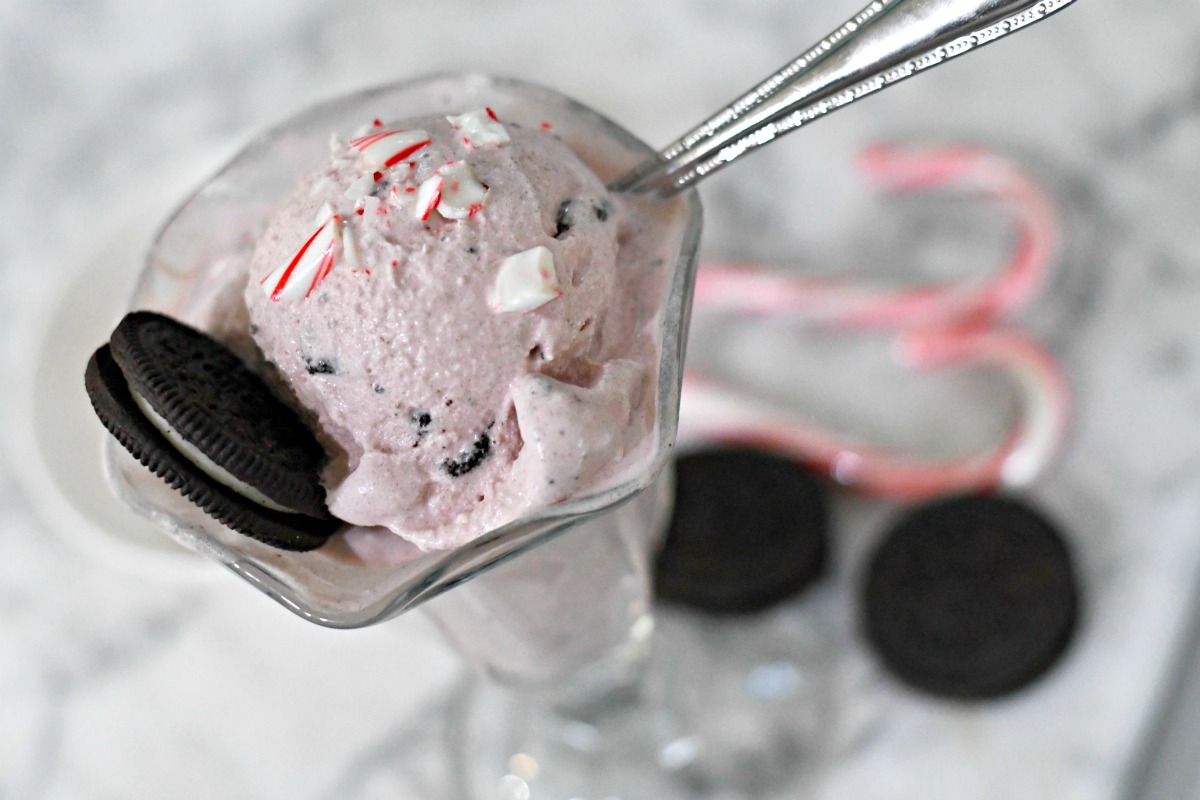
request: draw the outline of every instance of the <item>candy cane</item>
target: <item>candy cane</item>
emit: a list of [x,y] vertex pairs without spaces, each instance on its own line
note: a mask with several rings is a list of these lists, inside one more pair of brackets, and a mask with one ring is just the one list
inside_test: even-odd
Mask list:
[[1029,301],[1044,283],[1056,250],[1057,230],[1051,204],[1037,184],[1008,162],[986,151],[969,147],[911,149],[883,146],[866,150],[860,162],[870,178],[891,191],[972,190],[999,199],[1011,212],[1019,233],[1011,258],[986,281],[947,283],[895,292],[881,292],[835,280],[787,277],[748,265],[704,266],[697,278],[696,305],[701,308],[843,326],[898,329],[895,352],[902,365],[923,370],[983,365],[1004,370],[1015,379],[1022,396],[1022,412],[1013,429],[1000,444],[982,454],[938,461],[920,459],[828,433],[749,399],[693,371],[685,372],[681,429],[730,443],[761,446],[783,452],[845,484],[875,495],[912,500],[950,492],[1025,485],[1037,477],[1060,447],[1069,423],[1071,403],[1066,379],[1053,356],[1032,340],[1017,333],[994,329],[997,322]]

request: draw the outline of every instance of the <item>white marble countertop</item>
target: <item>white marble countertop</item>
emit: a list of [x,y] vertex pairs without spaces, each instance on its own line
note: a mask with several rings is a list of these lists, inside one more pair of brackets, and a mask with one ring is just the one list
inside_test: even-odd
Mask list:
[[[1027,157],[1080,220],[1064,295],[1029,322],[1062,353],[1082,395],[1079,442],[1039,495],[1072,526],[1092,594],[1078,649],[1044,686],[996,709],[966,710],[931,703],[886,685],[855,643],[848,592],[838,583],[813,602],[831,625],[845,691],[868,696],[837,730],[847,759],[821,776],[814,794],[823,797],[1119,798],[1154,721],[1184,633],[1200,556],[1192,531],[1200,519],[1200,339],[1194,323],[1200,307],[1200,148],[1200,6],[1189,0],[1158,0],[1153,10],[1115,0],[1086,0],[1052,21],[849,109],[711,180],[702,191],[706,207],[705,256],[819,264],[883,227],[862,217],[862,188],[845,177],[860,146],[882,138],[979,141]],[[436,71],[480,70],[544,82],[602,110],[653,142],[664,142],[856,12],[856,0],[609,0],[603,2],[449,0],[424,6],[395,0],[156,3],[149,0],[9,0],[0,6],[0,314],[7,364],[23,359],[23,313],[120,230],[150,228],[194,179],[252,132],[322,98],[360,87]],[[387,754],[406,745],[460,674],[455,660],[420,614],[352,634],[322,630],[294,618],[218,569],[169,581],[125,570],[78,548],[24,492],[20,459],[8,458],[0,473],[0,798],[397,798],[414,784],[393,772]],[[869,537],[851,532],[838,542],[842,577],[851,576]],[[983,730],[994,736],[977,759],[962,758],[962,742]],[[22,425],[8,386],[3,423],[10,431]],[[849,515],[865,528],[887,512],[872,508]],[[1056,740],[1056,748],[1033,747],[1023,730]]]

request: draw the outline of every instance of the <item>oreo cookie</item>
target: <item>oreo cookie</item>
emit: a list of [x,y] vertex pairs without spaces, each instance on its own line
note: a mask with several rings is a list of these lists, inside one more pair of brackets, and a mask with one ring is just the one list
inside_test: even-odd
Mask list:
[[661,600],[712,613],[728,614],[761,611],[798,594],[821,575],[826,564],[828,515],[824,487],[812,476],[790,460],[761,451],[739,448],[714,448],[681,457],[676,464],[676,492],[674,513],[663,548],[656,561],[656,593]]
[[138,459],[202,509],[232,529],[282,549],[309,550],[321,546],[341,524],[328,514],[318,474],[325,459],[324,451],[297,414],[274,397],[267,386],[225,346],[203,333],[152,311],[127,314],[114,332],[110,344],[97,351],[88,364],[84,382],[96,413],[114,436]]
[[964,700],[999,698],[1025,687],[1047,672],[1065,652],[1079,622],[1079,588],[1069,549],[1054,525],[1038,512],[1017,499],[993,496],[966,496],[934,502],[906,514],[883,540],[869,562],[864,589],[863,622],[865,636],[889,670],[908,684],[935,695]]

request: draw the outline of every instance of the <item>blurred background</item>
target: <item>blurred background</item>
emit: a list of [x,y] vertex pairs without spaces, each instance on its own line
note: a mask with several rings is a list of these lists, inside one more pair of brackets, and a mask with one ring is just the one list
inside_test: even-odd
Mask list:
[[[161,3],[146,0],[3,0],[0,7],[0,337],[13,377],[3,382],[7,457],[0,476],[0,798],[430,798],[428,776],[398,771],[392,754],[421,746],[461,668],[420,614],[360,632],[331,632],[303,623],[211,565],[162,567],[81,532],[30,449],[32,359],[58,297],[83,268],[112,269],[102,253],[138,254],[169,210],[254,133],[315,102],[355,89],[436,72],[483,71],[541,82],[595,107],[657,146],[664,144],[858,12],[858,0],[609,0],[602,2],[452,0],[423,4],[400,0]],[[980,708],[940,704],[891,685],[856,641],[852,585],[858,557],[893,506],[845,504],[836,580],[796,613],[819,613],[830,644],[828,676],[836,701],[833,756],[814,773],[812,797],[1034,798],[1200,797],[1188,770],[1197,755],[1186,706],[1200,542],[1200,338],[1195,323],[1200,307],[1200,6],[1190,0],[1157,0],[1153,9],[1114,0],[1083,0],[1049,21],[832,116],[706,182],[704,260],[751,260],[809,272],[922,273],[923,233],[938,232],[938,219],[875,198],[854,169],[855,154],[872,141],[973,142],[1002,151],[1039,178],[1060,205],[1065,239],[1053,290],[1021,320],[1063,359],[1079,398],[1075,433],[1061,462],[1033,492],[1065,525],[1082,565],[1088,618],[1066,663],[1044,683],[1010,701]],[[96,314],[115,319],[131,268],[91,274]],[[918,438],[904,417],[885,408],[865,426],[904,444]],[[761,340],[735,337],[720,354],[698,334],[693,356],[732,359]],[[805,386],[767,375],[763,389],[804,406]],[[963,250],[967,267],[986,269],[991,261]],[[988,414],[963,407],[987,437]],[[759,358],[755,370],[778,369],[779,359]],[[81,454],[80,476],[94,471]]]

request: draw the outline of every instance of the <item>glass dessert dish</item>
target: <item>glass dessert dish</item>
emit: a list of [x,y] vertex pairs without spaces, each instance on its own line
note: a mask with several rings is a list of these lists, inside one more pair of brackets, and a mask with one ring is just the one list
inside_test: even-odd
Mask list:
[[[661,344],[651,448],[647,456],[610,483],[487,533],[461,548],[425,554],[389,533],[353,528],[314,553],[288,553],[233,533],[190,506],[111,443],[105,455],[110,479],[124,501],[159,523],[182,543],[216,559],[294,612],[315,623],[335,628],[353,628],[377,623],[406,611],[492,566],[624,503],[649,486],[667,461],[674,439],[684,342],[701,216],[699,201],[693,193],[663,204],[676,222],[661,249],[672,256],[663,276],[668,304],[658,315],[655,333]],[[550,90],[515,81],[481,76],[441,76],[365,91],[318,106],[261,135],[181,206],[155,238],[129,307],[160,311],[202,328],[222,327],[223,306],[240,304],[240,287],[225,287],[223,273],[235,260],[247,258],[275,206],[295,183],[299,165],[321,163],[330,135],[384,113],[400,118],[488,105],[515,121],[554,119],[555,131],[604,179],[611,179],[653,152],[611,121]]]
[[[660,477],[674,444],[687,322],[701,225],[701,204],[693,191],[658,204],[671,222],[661,243],[665,305],[657,311],[652,329],[659,353],[651,441],[607,483],[524,517],[452,550],[423,552],[385,529],[346,528],[320,550],[304,553],[283,552],[226,529],[163,484],[110,439],[105,447],[105,469],[118,496],[184,544],[214,559],[299,616],[324,627],[357,628],[382,622],[457,587],[428,609],[458,649],[496,682],[552,694],[556,703],[591,705],[635,680],[652,631],[648,561],[666,521],[671,501],[670,481]],[[606,182],[653,155],[653,150],[609,120],[552,90],[513,80],[472,75],[437,76],[365,91],[317,106],[258,137],[174,213],[153,242],[129,307],[160,311],[201,328],[221,329],[229,308],[241,304],[241,288],[226,286],[230,265],[248,257],[271,214],[307,164],[321,163],[330,137],[380,115],[396,118],[454,113],[487,105],[504,119],[534,126],[553,119],[554,131]],[[534,549],[570,531],[562,543]],[[508,731],[502,716],[491,717]]]

